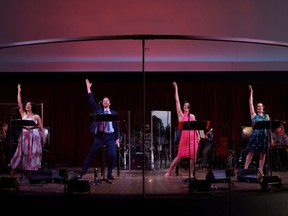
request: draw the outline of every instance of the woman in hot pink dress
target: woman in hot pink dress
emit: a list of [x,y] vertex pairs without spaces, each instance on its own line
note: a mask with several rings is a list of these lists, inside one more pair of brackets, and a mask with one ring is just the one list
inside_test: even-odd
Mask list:
[[[180,163],[183,158],[190,158],[190,166],[189,164],[190,169],[189,174],[190,174],[189,178],[194,177],[194,165],[197,155],[198,149],[198,145],[200,138],[198,131],[190,130],[182,130],[180,139],[179,144],[178,151],[177,155],[172,162],[167,173],[165,175],[166,178],[173,175],[172,174],[172,173],[175,167]],[[178,87],[176,82],[172,82],[175,89],[175,94],[176,108],[178,119],[179,124],[180,124],[186,121],[194,121],[196,120],[195,115],[189,113],[190,107],[190,105],[188,101],[184,101],[183,110],[184,111],[182,111],[179,99],[178,91]]]

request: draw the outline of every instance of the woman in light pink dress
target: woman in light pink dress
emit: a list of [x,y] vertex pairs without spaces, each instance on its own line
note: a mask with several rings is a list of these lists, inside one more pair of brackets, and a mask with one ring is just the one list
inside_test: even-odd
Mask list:
[[[198,146],[200,138],[198,131],[190,130],[182,130],[180,139],[179,144],[178,151],[177,155],[172,162],[167,173],[165,175],[166,179],[167,178],[172,175],[172,173],[175,167],[180,163],[183,158],[190,158],[190,163],[189,165],[190,169],[189,174],[190,174],[189,178],[193,178],[194,176],[194,165],[197,155],[198,150]],[[182,111],[179,99],[178,91],[178,87],[176,82],[172,82],[175,89],[175,94],[176,108],[178,119],[179,125],[180,125],[184,122],[190,121],[194,121],[196,120],[195,115],[194,115],[189,112],[190,108],[190,105],[188,101],[184,101],[183,110],[184,111]]]
[[12,158],[9,165],[11,168],[11,172],[10,174],[12,178],[16,173],[16,169],[20,169],[28,171],[34,170],[38,170],[41,166],[42,154],[42,145],[41,138],[45,145],[45,135],[42,122],[41,117],[33,112],[33,106],[31,102],[26,102],[24,107],[22,103],[21,94],[21,86],[22,85],[18,84],[18,91],[17,98],[19,109],[20,115],[21,113],[22,120],[30,120],[35,122],[35,126],[24,126],[20,135],[18,145],[13,157]]

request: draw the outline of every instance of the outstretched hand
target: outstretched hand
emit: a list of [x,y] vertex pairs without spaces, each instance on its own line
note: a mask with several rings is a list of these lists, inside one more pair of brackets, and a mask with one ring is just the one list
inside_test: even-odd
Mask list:
[[91,89],[92,83],[90,83],[90,82],[87,78],[86,80],[86,84],[87,92],[90,93],[91,93]]
[[86,80],[86,84],[88,88],[89,86],[89,89],[92,85],[92,83],[90,83],[90,82],[87,78]]
[[17,86],[18,90],[22,91],[21,90],[21,84],[18,84]]
[[119,149],[120,145],[120,140],[118,139],[116,139],[116,145]]
[[252,87],[253,86],[249,85],[249,90],[251,94],[253,91]]
[[175,88],[177,88],[177,84],[178,83],[174,82],[172,83]]

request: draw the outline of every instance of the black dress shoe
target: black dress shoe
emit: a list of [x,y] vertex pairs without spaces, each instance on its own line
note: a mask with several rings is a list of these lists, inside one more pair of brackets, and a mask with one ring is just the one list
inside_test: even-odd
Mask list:
[[107,178],[107,179],[111,180],[115,180],[115,179],[112,175],[108,175]]

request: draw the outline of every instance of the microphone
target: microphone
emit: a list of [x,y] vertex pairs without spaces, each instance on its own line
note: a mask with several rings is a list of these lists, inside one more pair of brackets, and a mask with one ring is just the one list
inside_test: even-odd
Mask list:
[[103,100],[101,100],[97,103],[99,104],[102,104]]
[[14,110],[20,109],[20,107],[18,106],[14,107],[11,108]]

